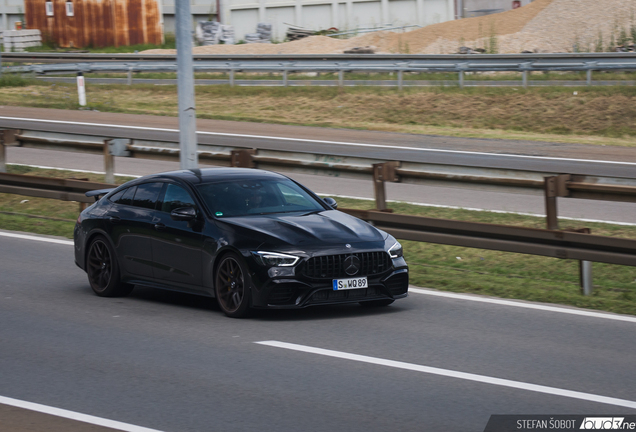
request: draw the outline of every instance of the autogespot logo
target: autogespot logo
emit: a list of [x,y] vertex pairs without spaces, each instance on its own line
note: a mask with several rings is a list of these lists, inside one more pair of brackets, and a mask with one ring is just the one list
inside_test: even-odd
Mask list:
[[579,429],[592,430],[634,430],[636,427],[636,422],[624,422],[625,417],[585,417]]

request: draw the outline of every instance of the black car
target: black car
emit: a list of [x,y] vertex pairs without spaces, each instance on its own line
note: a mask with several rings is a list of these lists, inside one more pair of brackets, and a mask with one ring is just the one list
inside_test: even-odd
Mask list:
[[332,198],[321,199],[305,187],[282,175],[268,171],[236,168],[211,168],[176,171],[146,176],[129,182],[115,189],[95,191],[86,194],[100,199],[80,214],[74,231],[75,263],[87,273],[92,288],[98,296],[123,296],[129,294],[135,285],[140,285],[215,297],[225,314],[232,317],[245,316],[251,308],[299,308],[316,305],[358,302],[365,306],[384,306],[408,295],[408,270],[400,244],[393,237],[363,221],[336,210],[337,204]]

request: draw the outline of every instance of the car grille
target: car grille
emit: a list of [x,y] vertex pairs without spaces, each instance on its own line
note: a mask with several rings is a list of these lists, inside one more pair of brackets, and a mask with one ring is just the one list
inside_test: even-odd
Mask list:
[[383,297],[378,287],[368,287],[370,288],[336,291],[327,289],[318,291],[313,294],[309,300],[309,304],[332,302],[351,300],[367,299]]
[[393,276],[385,281],[385,285],[393,296],[404,294],[408,291],[408,287],[409,279],[408,273],[404,272]]
[[[388,253],[383,252],[369,252],[349,254],[334,255],[311,257],[305,264],[303,273],[306,277],[319,279],[320,278],[330,279],[337,278],[345,278],[357,276],[371,276],[381,274],[387,271],[391,267],[391,262]],[[360,261],[360,270],[353,275],[348,275],[345,271],[345,267],[344,263],[345,259],[352,255],[356,256]]]

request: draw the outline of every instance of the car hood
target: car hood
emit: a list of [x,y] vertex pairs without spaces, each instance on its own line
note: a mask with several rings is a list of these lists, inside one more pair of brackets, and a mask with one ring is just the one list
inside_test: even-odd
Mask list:
[[[262,240],[262,243],[284,243],[297,246],[316,244],[336,244],[384,241],[385,234],[362,220],[335,210],[328,210],[317,213],[297,213],[247,216],[221,219],[222,221],[249,231],[244,233],[252,238],[255,242]],[[263,238],[258,238],[260,233]]]

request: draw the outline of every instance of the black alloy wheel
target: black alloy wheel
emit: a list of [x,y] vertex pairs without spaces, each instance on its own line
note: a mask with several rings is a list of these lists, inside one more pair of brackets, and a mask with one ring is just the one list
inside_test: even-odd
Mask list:
[[231,253],[223,257],[217,268],[215,282],[215,288],[217,301],[220,307],[227,316],[237,318],[247,316],[249,312],[250,294],[250,289],[247,280],[247,273],[246,268],[242,261],[236,254]]
[[101,236],[94,239],[90,244],[87,259],[87,272],[90,285],[93,290],[98,296],[109,297],[124,296],[129,294],[135,286],[121,282],[120,277],[118,264],[113,250],[109,243]]

